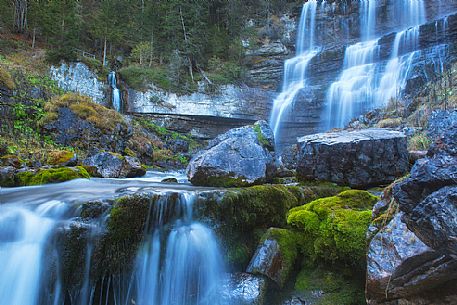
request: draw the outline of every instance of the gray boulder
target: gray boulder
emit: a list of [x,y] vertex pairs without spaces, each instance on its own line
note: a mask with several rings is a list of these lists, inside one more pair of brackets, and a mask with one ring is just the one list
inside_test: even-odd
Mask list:
[[[457,274],[457,261],[450,256],[435,250],[428,246],[406,226],[402,219],[403,213],[398,213],[387,226],[377,233],[370,243],[368,252],[366,296],[369,305],[380,304],[452,304],[452,302],[447,303],[446,299],[453,299],[452,292],[446,290],[448,285],[456,284]],[[441,296],[435,293],[435,289],[442,292]]]
[[298,139],[299,151],[297,170],[298,177],[303,180],[323,180],[353,187],[365,187],[390,183],[407,172],[408,166],[407,138],[403,133],[386,129],[369,129],[316,134],[303,137]]
[[8,166],[4,167],[0,167],[0,187],[11,187],[16,186],[15,176],[16,170],[17,169],[12,166]]
[[119,156],[121,155],[105,152],[94,155],[88,158],[83,161],[83,165],[95,168],[97,174],[104,178],[130,178],[143,176],[146,172],[141,166],[141,164],[138,159],[133,157],[127,156]]
[[206,149],[196,155],[190,162],[187,169],[187,175],[191,183],[195,185],[214,186],[244,186],[263,183],[270,179],[273,175],[275,169],[274,160],[272,153],[274,149],[274,141],[273,134],[266,121],[258,121],[252,126],[247,126],[230,130],[211,141],[209,143]]

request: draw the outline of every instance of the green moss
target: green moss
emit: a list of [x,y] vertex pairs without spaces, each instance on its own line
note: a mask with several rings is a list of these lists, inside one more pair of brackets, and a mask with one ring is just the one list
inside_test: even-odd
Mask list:
[[265,147],[269,148],[270,147],[270,143],[269,142],[262,133],[260,126],[255,124],[254,126],[253,124],[253,129],[255,132],[256,133],[259,144],[260,144]]
[[90,176],[86,170],[82,167],[79,166],[74,168],[63,167],[59,168],[41,169],[35,173],[31,172],[22,172],[17,174],[16,177],[17,183],[21,186],[39,185],[43,184],[63,182],[65,181],[82,178],[90,178]]
[[343,192],[336,196],[318,199],[310,203],[290,210],[287,220],[288,224],[299,231],[304,233],[308,239],[307,243],[302,244],[302,251],[307,255],[313,259],[319,259],[332,262],[339,261],[362,268],[365,262],[366,246],[366,231],[371,221],[371,208],[379,199],[366,191],[349,190]]
[[297,186],[288,186],[288,189],[295,194],[299,201],[299,204],[302,205],[313,201],[320,198],[329,197],[334,196],[346,190],[349,190],[349,188],[340,186],[334,183],[328,182],[313,181],[309,182],[302,183]]
[[265,234],[262,238],[261,243],[268,239],[276,241],[279,245],[281,256],[281,267],[282,271],[280,273],[281,277],[279,281],[280,282],[280,286],[284,285],[292,271],[298,256],[298,247],[297,239],[301,237],[293,231],[286,229],[270,228]]
[[366,304],[364,293],[364,282],[363,277],[355,276],[351,270],[341,268],[337,266],[323,267],[305,266],[298,275],[295,284],[295,290],[296,290],[306,295],[311,295],[316,291],[323,291],[322,298],[318,298],[314,304],[325,305],[357,305]]
[[101,257],[102,262],[100,266],[102,273],[109,272],[119,272],[119,270],[129,270],[136,254],[144,233],[151,208],[157,199],[155,196],[151,197],[144,195],[131,195],[122,197],[116,200],[110,214],[107,224],[107,231],[102,241],[102,248],[99,254]]

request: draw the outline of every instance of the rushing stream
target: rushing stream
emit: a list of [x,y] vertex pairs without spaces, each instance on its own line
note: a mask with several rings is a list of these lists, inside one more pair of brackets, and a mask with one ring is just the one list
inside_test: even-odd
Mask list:
[[[186,179],[178,172],[168,174],[150,172],[145,177],[138,179],[105,179],[75,180],[64,183],[33,187],[1,189],[0,202],[0,304],[11,305],[61,305],[65,304],[78,305],[130,305],[134,304],[151,305],[205,305],[220,304],[220,287],[225,273],[217,240],[211,229],[193,219],[193,206],[197,193],[206,190],[195,188],[186,183],[168,184],[156,182],[164,177],[173,177],[184,183]],[[136,257],[136,262],[131,270],[125,270],[116,276],[107,276],[101,283],[93,283],[91,278],[92,260],[94,245],[90,238],[84,246],[85,255],[79,288],[63,292],[63,277],[68,276],[62,273],[60,245],[56,241],[59,234],[81,215],[82,204],[89,201],[115,198],[121,195],[137,193],[142,191],[150,191],[157,194],[150,209],[142,243]],[[81,222],[82,227],[86,226],[91,236],[96,236],[105,230],[106,222],[108,216],[106,212],[95,220],[88,223]]]

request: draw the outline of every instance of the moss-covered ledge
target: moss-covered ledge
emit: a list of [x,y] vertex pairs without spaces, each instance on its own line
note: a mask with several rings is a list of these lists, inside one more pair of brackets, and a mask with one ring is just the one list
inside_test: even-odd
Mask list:
[[15,186],[29,186],[45,184],[63,182],[75,179],[85,178],[86,179],[90,178],[90,176],[86,169],[80,166],[74,167],[45,168],[37,170],[23,171],[16,173],[15,178]]

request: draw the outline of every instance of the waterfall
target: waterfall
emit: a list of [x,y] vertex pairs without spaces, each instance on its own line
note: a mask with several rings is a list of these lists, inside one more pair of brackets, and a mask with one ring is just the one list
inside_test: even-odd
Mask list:
[[[285,61],[284,68],[284,78],[281,92],[274,101],[270,122],[272,129],[277,140],[279,132],[282,118],[286,111],[293,102],[298,92],[306,87],[306,70],[311,60],[318,54],[319,50],[315,45],[316,12],[318,4],[318,0],[310,0],[303,5],[299,25],[297,31],[296,56]],[[321,8],[325,6],[325,2],[322,2]]]
[[117,86],[116,72],[112,71],[111,71],[108,76],[108,81],[110,86],[112,90],[112,105],[114,109],[118,112],[122,112],[122,103],[121,98],[120,91]]
[[394,17],[399,23],[400,30],[396,35],[393,43],[391,57],[387,63],[379,62],[378,53],[379,49],[378,39],[370,40],[374,34],[376,23],[376,0],[362,0],[360,4],[361,16],[361,36],[362,42],[346,47],[343,70],[338,79],[330,85],[326,97],[326,108],[323,120],[325,129],[338,128],[344,127],[351,119],[376,108],[386,106],[388,101],[397,96],[404,89],[414,61],[420,53],[417,49],[419,36],[419,25],[425,22],[425,12],[423,0],[406,0],[396,1],[394,7]]
[[[192,216],[192,207],[195,200],[195,194],[187,193],[181,193],[178,199],[178,208],[172,206],[169,202],[163,201],[155,208],[154,216],[151,221],[151,231],[137,258],[136,268],[133,283],[137,283],[135,298],[136,304],[151,305],[159,304],[164,305],[216,305],[220,303],[219,296],[222,280],[223,270],[221,257],[215,237],[212,231],[200,223],[193,221]],[[165,217],[170,217],[171,211],[179,211],[177,219],[170,231],[167,231]]]
[[[151,196],[143,240],[140,244],[134,262],[116,275],[108,275],[95,283],[91,275],[100,266],[94,265],[95,250],[104,244],[97,241],[106,233],[108,215],[104,212],[98,218],[81,220],[82,203],[108,199],[110,203],[115,195],[129,187],[137,189],[146,185],[143,181],[117,180],[102,181],[84,180],[75,180],[61,184],[22,188],[2,189],[0,211],[0,303],[7,305],[133,305],[211,305],[226,304],[220,292],[225,276],[221,253],[215,235],[212,230],[193,218],[193,206],[200,193],[192,190],[170,190],[170,185],[162,185],[163,190],[155,190],[146,195]],[[72,240],[81,245],[81,266],[70,266],[71,274],[62,274],[68,267],[66,251],[78,248],[64,248],[61,242]],[[75,286],[67,287],[64,278],[80,278]]]
[[376,26],[376,10],[377,0],[361,0],[360,7],[361,12],[360,15],[360,22],[361,34],[363,41],[367,41],[373,38]]
[[15,305],[37,305],[40,295],[43,290],[46,279],[43,261],[45,258],[46,246],[51,235],[60,217],[65,213],[66,209],[65,205],[61,202],[57,201],[51,201],[38,206],[25,204],[12,205],[0,204],[0,299],[2,304]]

